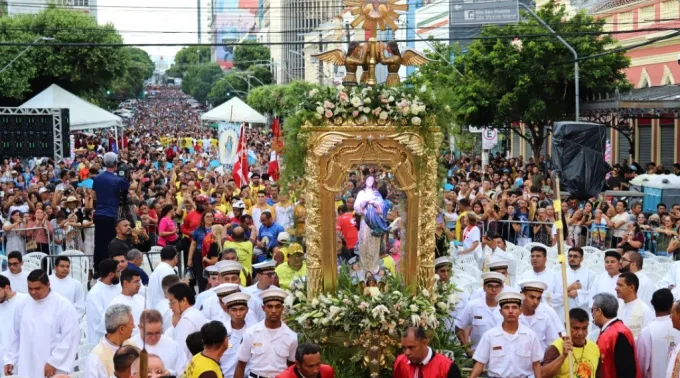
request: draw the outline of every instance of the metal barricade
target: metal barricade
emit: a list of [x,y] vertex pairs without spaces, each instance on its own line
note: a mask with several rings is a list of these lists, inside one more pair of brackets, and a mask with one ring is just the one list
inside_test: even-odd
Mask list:
[[29,227],[27,228],[22,228],[14,229],[11,231],[2,233],[2,249],[5,255],[15,251],[21,252],[24,255],[31,252],[42,252],[48,254],[51,252],[52,238],[52,234],[47,227]]
[[653,254],[659,256],[667,256],[669,255],[667,250],[670,243],[674,236],[666,234],[655,229],[656,230],[642,230],[645,240],[641,249],[645,251]]
[[531,242],[540,243],[549,246],[553,245],[553,238],[552,233],[553,223],[549,222],[523,221],[505,220],[489,221],[486,227],[486,231],[494,231],[502,236],[504,240],[519,246],[523,246]]

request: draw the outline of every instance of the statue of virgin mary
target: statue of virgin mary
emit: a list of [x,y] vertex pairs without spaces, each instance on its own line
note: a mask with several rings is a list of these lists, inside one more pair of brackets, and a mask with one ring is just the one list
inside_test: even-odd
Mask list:
[[387,205],[382,196],[375,187],[375,178],[372,176],[367,176],[364,187],[357,195],[354,207],[355,213],[361,217],[357,243],[361,266],[364,271],[369,272],[377,273],[379,266],[379,253],[381,246],[383,235],[389,231],[389,226],[386,219],[387,210]]

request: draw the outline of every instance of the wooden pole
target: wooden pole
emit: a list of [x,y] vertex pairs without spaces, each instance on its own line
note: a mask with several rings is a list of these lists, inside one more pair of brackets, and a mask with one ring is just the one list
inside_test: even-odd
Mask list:
[[[566,226],[562,221],[562,211],[559,175],[554,171],[551,176],[553,183],[553,192],[555,197],[553,204],[556,216],[555,226],[557,233],[557,238],[558,260],[560,264],[562,277],[564,303],[565,321],[565,325],[567,336],[571,339],[568,293],[567,284],[567,272],[566,268],[567,260],[564,250],[564,237],[563,230]],[[573,365],[574,360],[573,356],[573,352],[570,352],[568,356],[569,377],[574,378]]]
[[[140,377],[148,377],[148,353],[146,349],[146,342],[145,338],[146,334],[146,322],[144,321],[144,327],[141,331],[141,335],[143,343],[142,349],[139,356],[140,360],[139,369],[140,369],[139,373]],[[145,290],[144,297],[144,312],[146,309],[147,299],[147,295],[148,290]]]

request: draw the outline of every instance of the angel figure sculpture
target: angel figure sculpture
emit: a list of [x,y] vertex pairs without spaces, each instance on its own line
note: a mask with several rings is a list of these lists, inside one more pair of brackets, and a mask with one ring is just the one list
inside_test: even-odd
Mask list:
[[343,79],[343,83],[346,85],[356,85],[357,81],[356,73],[358,66],[364,65],[367,58],[366,54],[364,52],[365,49],[363,45],[355,41],[349,43],[347,55],[345,55],[341,49],[336,49],[311,55],[322,61],[337,65],[344,65],[346,69],[346,75]]
[[403,55],[400,53],[398,45],[395,41],[390,41],[385,44],[380,54],[380,63],[387,66],[388,70],[388,74],[385,85],[391,87],[399,86],[400,82],[399,70],[401,65],[408,66],[419,66],[432,61],[432,60],[424,56],[420,53],[412,49],[406,49]]

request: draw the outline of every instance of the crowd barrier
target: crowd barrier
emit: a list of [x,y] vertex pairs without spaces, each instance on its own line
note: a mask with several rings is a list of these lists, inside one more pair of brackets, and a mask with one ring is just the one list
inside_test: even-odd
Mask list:
[[[0,250],[5,256],[14,251],[18,251],[24,254],[32,252],[36,252],[51,253],[51,247],[53,244],[53,233],[46,227],[27,227],[13,230],[9,232],[0,231]],[[41,242],[46,240],[46,244]]]

